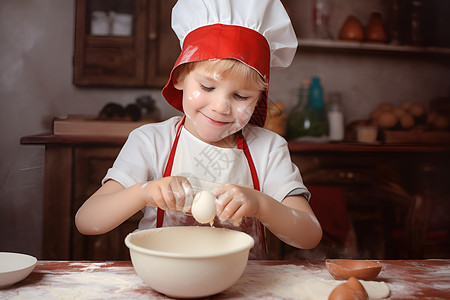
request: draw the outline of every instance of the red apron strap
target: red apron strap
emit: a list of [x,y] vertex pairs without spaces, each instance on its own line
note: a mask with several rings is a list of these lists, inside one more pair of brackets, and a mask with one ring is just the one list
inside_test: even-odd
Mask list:
[[[180,122],[177,128],[176,134],[171,150],[167,164],[164,172],[163,177],[167,177],[171,175],[174,159],[175,154],[181,131],[182,125],[184,124],[185,118],[185,114],[180,121]],[[164,218],[164,210],[163,210],[159,208],[157,210],[157,220],[156,227],[158,228],[162,227]]]
[[[247,144],[242,134],[242,131],[238,131],[236,138],[236,141],[238,149],[242,149],[243,150],[248,162],[252,178],[254,189],[260,191],[260,187],[259,180],[258,178],[256,169],[254,164]],[[262,234],[262,241],[264,245],[268,245],[266,243],[265,229],[264,225],[260,222],[259,221],[260,225]],[[265,252],[266,257],[267,255],[267,247],[264,248]]]
[[242,149],[248,162],[252,178],[253,184],[254,189],[260,191],[260,187],[256,169],[253,162],[250,152],[244,137],[243,136],[241,131],[239,131],[236,137],[236,141],[238,149]]

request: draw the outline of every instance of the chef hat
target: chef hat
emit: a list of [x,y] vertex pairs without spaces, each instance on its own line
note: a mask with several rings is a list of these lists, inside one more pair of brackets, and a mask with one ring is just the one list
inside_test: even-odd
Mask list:
[[[182,91],[176,89],[173,85],[172,78],[174,71],[179,65],[190,62],[206,60],[230,58],[238,60],[256,70],[268,84],[269,80],[270,67],[286,67],[290,65],[295,54],[297,46],[297,39],[289,18],[280,0],[178,0],[172,11],[172,27],[179,39],[182,51],[173,68],[168,82],[162,92],[166,100],[175,108],[182,111]],[[267,110],[267,98],[268,90],[266,90],[266,97],[259,102],[249,123],[264,126]]]

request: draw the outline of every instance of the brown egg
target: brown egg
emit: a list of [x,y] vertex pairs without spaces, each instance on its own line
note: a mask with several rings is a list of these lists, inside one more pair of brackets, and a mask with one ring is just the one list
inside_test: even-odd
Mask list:
[[443,130],[447,129],[449,125],[449,121],[445,116],[441,115],[437,115],[433,123],[433,129],[439,130]]
[[408,110],[411,114],[413,117],[418,118],[416,117],[421,117],[425,114],[425,110],[424,106],[418,103],[412,103],[409,108]]
[[412,128],[414,125],[415,124],[414,119],[411,114],[407,113],[404,113],[400,118],[400,123],[402,127],[402,128],[407,130]]
[[430,112],[429,114],[428,112],[427,118],[426,120],[427,124],[432,125],[434,122],[438,115],[436,112]]
[[371,17],[368,24],[366,28],[366,32],[365,36],[366,40],[370,42],[385,43],[387,39],[382,19],[381,14],[375,12],[371,14]]
[[398,120],[394,113],[390,111],[384,111],[378,115],[377,119],[377,123],[380,128],[387,129],[392,128],[397,125]]
[[397,118],[401,118],[406,112],[401,106],[395,106],[397,107],[393,107],[391,111],[392,111]]
[[349,299],[356,300],[368,300],[368,295],[362,284],[354,277],[351,277],[345,282],[339,285],[335,288],[333,290],[330,294],[328,300],[345,300]]
[[401,103],[401,107],[406,110],[410,110],[409,109],[412,104],[412,102],[410,101],[405,101]]
[[380,272],[382,267],[381,263],[376,261],[362,260],[336,259],[326,259],[326,267],[329,272],[335,279],[342,280],[346,280],[351,277],[355,277],[359,279],[366,280],[372,280],[376,278]]
[[351,15],[349,16],[348,16],[341,28],[339,34],[339,39],[344,40],[359,41],[363,41],[364,39],[364,35],[363,28],[361,23],[355,16]]
[[376,122],[377,118],[378,118],[378,116],[382,111],[381,109],[377,108],[378,109],[373,110],[370,115],[370,119],[372,122]]

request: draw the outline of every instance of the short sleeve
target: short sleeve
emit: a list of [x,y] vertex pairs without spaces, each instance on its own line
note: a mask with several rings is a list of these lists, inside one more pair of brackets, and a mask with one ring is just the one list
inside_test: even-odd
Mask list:
[[291,193],[304,196],[308,201],[310,197],[310,194],[303,182],[299,169],[292,161],[286,140],[280,136],[263,128],[258,128],[255,126],[251,126],[246,138],[252,156],[256,167],[261,187],[261,191],[281,202],[287,196]]
[[132,131],[113,164],[102,181],[102,184],[108,180],[112,179],[118,182],[127,188],[135,184],[161,178],[163,174],[165,164],[168,158],[174,134],[176,123],[179,118],[173,118],[161,123],[149,124],[140,127]]

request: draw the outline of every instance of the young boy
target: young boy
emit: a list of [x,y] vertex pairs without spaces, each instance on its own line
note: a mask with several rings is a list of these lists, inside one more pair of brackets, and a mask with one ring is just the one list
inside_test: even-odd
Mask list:
[[180,0],[173,9],[172,25],[182,44],[182,51],[163,90],[164,97],[170,104],[184,113],[184,117],[174,117],[161,123],[144,125],[132,132],[112,167],[104,178],[102,187],[83,204],[76,216],[77,229],[84,234],[101,234],[113,229],[139,210],[144,210],[144,216],[139,225],[139,229],[167,226],[201,225],[189,214],[194,193],[201,189],[208,189],[217,196],[215,226],[245,231],[256,240],[250,255],[250,259],[264,259],[266,255],[264,226],[283,241],[295,247],[308,249],[316,246],[321,239],[322,230],[308,203],[310,195],[303,183],[297,167],[291,162],[286,141],[276,134],[262,128],[265,122],[270,66],[289,66],[297,46],[296,37],[284,8],[279,0]]

